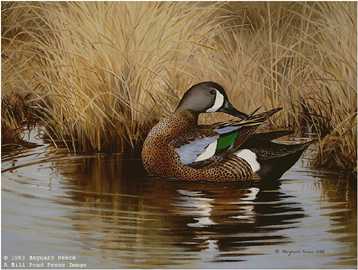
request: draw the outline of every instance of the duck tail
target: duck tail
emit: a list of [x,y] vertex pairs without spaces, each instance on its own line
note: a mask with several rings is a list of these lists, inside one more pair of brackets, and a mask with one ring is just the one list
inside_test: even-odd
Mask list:
[[260,149],[250,149],[257,154],[257,159],[260,165],[260,169],[255,173],[263,180],[273,180],[278,179],[288,170],[296,163],[303,153],[315,140],[311,140],[303,143],[290,145],[278,143],[271,142],[267,144],[268,148]]
[[293,132],[292,130],[282,129],[280,130],[271,131],[265,132],[258,132],[252,135],[253,136],[249,139],[255,143],[258,141],[269,141],[273,140],[292,134]]

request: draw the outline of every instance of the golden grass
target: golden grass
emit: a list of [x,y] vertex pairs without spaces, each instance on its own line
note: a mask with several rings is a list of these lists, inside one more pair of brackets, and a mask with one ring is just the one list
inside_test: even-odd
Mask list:
[[234,42],[224,42],[228,47],[225,51],[231,55],[223,59],[229,69],[229,74],[234,74],[230,82],[230,88],[242,90],[234,95],[234,100],[241,104],[240,108],[246,107],[246,111],[250,111],[260,104],[264,104],[266,109],[278,106],[284,106],[284,113],[275,121],[275,125],[290,127],[299,131],[310,131],[319,134],[319,150],[312,164],[318,167],[326,167],[338,169],[347,169],[356,171],[356,140],[357,93],[356,22],[356,5],[352,3],[277,3],[273,5],[267,4],[248,5],[244,8],[239,9],[242,18],[241,25],[247,25],[236,30],[233,35]]
[[2,145],[5,144],[11,144],[19,142],[21,137],[22,128],[21,124],[23,121],[23,115],[22,111],[17,112],[17,107],[15,107],[10,103],[9,98],[3,98],[2,101],[1,108],[2,106],[1,125],[2,129],[1,140]]
[[[126,145],[133,146],[144,137],[147,131],[163,112],[169,112],[178,98],[175,92],[177,81],[171,81],[181,67],[185,73],[185,66],[190,64],[191,58],[201,54],[200,50],[207,47],[211,32],[217,25],[215,21],[207,23],[216,11],[215,6],[204,8],[195,4],[160,3],[62,3],[60,4],[45,4],[38,6],[27,6],[31,11],[36,10],[44,25],[44,33],[33,33],[32,39],[28,44],[34,52],[38,68],[32,80],[39,83],[39,91],[45,98],[41,104],[41,118],[54,142],[59,140],[72,143],[67,147],[80,151],[96,150],[94,151],[123,150]],[[198,20],[191,20],[198,11],[201,15]]]
[[261,105],[266,109],[282,105],[285,110],[271,121],[271,126],[290,127],[297,131],[310,130],[320,135],[319,149],[314,165],[350,169],[356,168],[356,7],[354,3],[187,3],[172,2],[127,3],[19,3],[6,5],[2,8],[3,26],[2,30],[3,50],[3,94],[26,90],[37,95],[36,113],[54,143],[64,141],[68,148],[75,151],[123,151],[140,146],[151,126],[162,116],[171,112],[182,94],[191,84],[206,80],[217,81],[224,85],[234,104],[242,110],[249,112]]

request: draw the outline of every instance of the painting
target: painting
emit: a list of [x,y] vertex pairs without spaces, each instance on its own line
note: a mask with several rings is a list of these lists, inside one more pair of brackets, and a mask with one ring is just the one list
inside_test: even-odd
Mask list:
[[3,269],[123,269],[154,269],[183,268],[198,269],[357,268],[357,4],[353,2],[154,2],[119,1],[108,2],[1,2],[1,206],[1,265]]

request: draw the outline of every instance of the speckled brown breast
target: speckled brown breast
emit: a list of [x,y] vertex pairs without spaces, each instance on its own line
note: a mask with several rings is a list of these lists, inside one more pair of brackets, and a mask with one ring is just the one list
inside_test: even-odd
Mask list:
[[174,148],[170,143],[175,138],[197,127],[197,121],[198,115],[188,111],[184,111],[175,113],[169,117],[163,119],[150,131],[144,143],[142,151],[142,160],[145,168],[150,174],[165,177],[173,177],[182,180],[231,181],[241,181],[250,180],[255,177],[249,164],[244,159],[231,155],[227,156],[223,161],[201,168],[194,168],[182,164],[179,157]]

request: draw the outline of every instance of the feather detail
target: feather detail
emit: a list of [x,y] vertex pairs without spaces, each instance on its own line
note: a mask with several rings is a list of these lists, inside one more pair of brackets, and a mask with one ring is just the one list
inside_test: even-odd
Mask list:
[[[211,158],[204,154],[208,147],[214,143],[216,144],[218,136],[212,136],[210,137],[198,138],[195,140],[186,143],[179,146],[175,147],[175,150],[179,156],[182,163],[186,165],[194,162],[197,161],[203,160],[205,158]],[[215,148],[213,154],[215,154],[216,146],[215,144]]]
[[208,145],[204,151],[195,159],[195,162],[206,160],[214,156],[216,152],[218,140],[215,140],[215,141]]
[[222,135],[221,135],[218,140],[216,152],[218,153],[228,149],[229,148],[233,146],[236,140],[238,135],[238,131],[237,131],[226,134]]
[[213,162],[224,159],[227,155],[231,154],[239,149],[265,120],[280,109],[274,109],[254,116],[247,120],[230,121],[209,126],[200,126],[180,136],[172,141],[171,145],[175,150],[179,157],[182,164],[192,166],[204,164],[208,166]]

